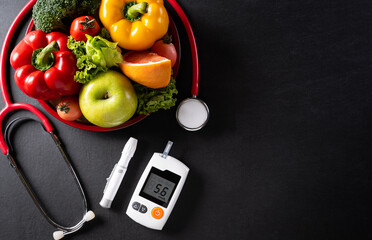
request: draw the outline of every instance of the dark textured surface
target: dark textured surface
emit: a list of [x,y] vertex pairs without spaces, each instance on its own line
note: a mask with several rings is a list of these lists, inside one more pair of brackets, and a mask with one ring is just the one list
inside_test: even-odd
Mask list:
[[[98,217],[78,233],[65,239],[207,239],[372,239],[371,149],[372,135],[372,83],[371,79],[372,39],[371,2],[366,0],[346,1],[287,0],[279,1],[201,1],[179,0],[194,28],[200,56],[200,97],[208,103],[211,111],[210,122],[202,131],[190,133],[180,129],[174,117],[175,109],[154,114],[132,127],[115,132],[97,133],[75,129],[57,121],[48,115],[69,154],[85,188],[89,204]],[[14,136],[17,158],[51,213],[63,224],[73,223],[81,217],[81,202],[64,165],[47,136],[42,134],[36,124],[29,123],[18,129]],[[137,181],[153,152],[162,151],[168,139],[175,141],[171,154],[183,161],[192,169],[179,200],[163,231],[153,231],[136,224],[124,214]],[[9,166],[5,157],[0,157],[0,239],[50,239],[54,230],[41,216],[15,174]],[[107,177],[120,155],[123,145],[130,136],[138,138],[139,146],[111,210],[103,209],[98,205]],[[182,61],[178,79],[179,100],[189,96],[191,77],[191,65],[187,38],[179,20],[173,15],[181,34],[182,50]],[[2,42],[7,30],[17,13],[27,1],[1,0],[0,4],[1,18],[0,32]],[[27,97],[11,83],[12,95],[15,101],[28,102],[41,109],[37,102]]]

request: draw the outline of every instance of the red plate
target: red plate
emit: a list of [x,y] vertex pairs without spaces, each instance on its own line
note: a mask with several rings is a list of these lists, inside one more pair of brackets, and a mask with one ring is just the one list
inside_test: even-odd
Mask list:
[[[109,128],[105,128],[93,125],[93,124],[75,121],[71,122],[72,121],[67,121],[59,117],[54,106],[50,102],[46,101],[38,100],[44,109],[57,119],[62,122],[73,127],[86,130],[93,131],[110,131],[125,128],[130,126],[142,120],[148,116],[144,115],[134,115],[131,119],[120,125],[115,127]],[[180,60],[181,51],[180,46],[180,41],[177,29],[173,20],[169,15],[169,32],[172,36],[173,43],[177,51],[177,60],[175,65],[173,69],[173,77],[176,78],[178,72]],[[33,20],[31,20],[26,32],[26,34],[33,30],[34,26]]]

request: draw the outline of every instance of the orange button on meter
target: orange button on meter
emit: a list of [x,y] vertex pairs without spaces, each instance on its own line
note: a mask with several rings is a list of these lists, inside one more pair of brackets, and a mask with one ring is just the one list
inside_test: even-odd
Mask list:
[[163,208],[158,207],[154,207],[156,208],[153,208],[151,213],[153,218],[157,219],[161,219],[162,218],[164,213],[162,209]]

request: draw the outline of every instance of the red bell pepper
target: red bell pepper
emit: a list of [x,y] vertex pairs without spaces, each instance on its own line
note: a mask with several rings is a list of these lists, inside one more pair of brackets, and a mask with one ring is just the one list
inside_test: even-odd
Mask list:
[[18,87],[26,94],[31,97],[41,100],[55,100],[65,95],[72,95],[77,94],[80,88],[80,84],[74,81],[74,76],[77,70],[75,55],[67,48],[67,44],[68,36],[62,33],[54,32],[47,34],[39,30],[28,33],[23,39],[13,50],[10,57],[10,62],[13,68],[16,69],[15,76],[15,81]]

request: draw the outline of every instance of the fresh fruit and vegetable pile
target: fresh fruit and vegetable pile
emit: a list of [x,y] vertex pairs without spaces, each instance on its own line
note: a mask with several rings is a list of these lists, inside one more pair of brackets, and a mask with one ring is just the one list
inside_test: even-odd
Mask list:
[[33,98],[53,103],[59,116],[63,119],[69,121],[80,121],[107,128],[118,126],[131,119],[134,115],[149,114],[162,109],[169,109],[175,105],[177,91],[172,69],[177,59],[177,52],[168,33],[169,17],[162,0],[55,0],[38,0],[33,8],[32,16],[35,30],[28,33],[22,41],[18,43],[11,53],[10,62],[12,67],[16,70],[14,79],[17,85],[24,93]]

